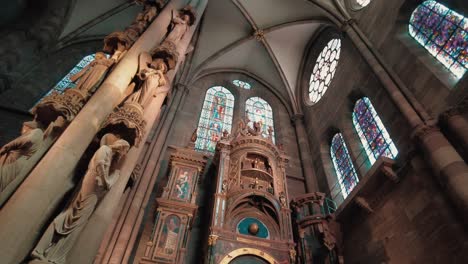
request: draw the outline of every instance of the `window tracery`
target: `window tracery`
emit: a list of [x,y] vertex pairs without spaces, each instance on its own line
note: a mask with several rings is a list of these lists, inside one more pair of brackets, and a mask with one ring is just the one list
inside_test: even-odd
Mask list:
[[261,122],[262,126],[262,136],[266,138],[269,137],[269,130],[272,134],[272,139],[274,143],[275,141],[274,131],[273,112],[271,106],[263,99],[259,97],[250,97],[246,102],[246,115],[250,122],[247,124],[253,129],[253,122]]
[[251,85],[247,82],[246,82],[239,80],[233,80],[232,83],[236,86],[240,88],[247,89],[245,90],[249,90],[251,89]]
[[359,180],[350,156],[346,145],[341,133],[338,133],[332,138],[330,150],[331,156],[335,171],[338,177],[338,181],[340,186],[343,197],[344,199],[350,193],[357,184]]
[[391,138],[369,99],[367,97],[363,97],[356,102],[352,115],[354,126],[357,132],[372,165],[379,157],[384,156],[393,159],[398,155],[398,151]]
[[309,99],[313,104],[319,101],[328,89],[335,74],[337,66],[339,61],[341,49],[341,39],[331,39],[321,52],[317,59],[316,63],[311,74],[309,82]]
[[372,0],[356,0],[356,2],[359,6],[359,7],[363,8],[361,7],[366,7],[371,1]]
[[433,56],[440,62],[454,75],[458,78],[462,77],[468,69],[468,19],[439,3],[433,0],[424,2],[415,9],[410,19],[409,28],[409,34]]
[[195,149],[202,151],[214,152],[216,148],[216,144],[221,138],[222,134],[225,130],[229,133],[231,132],[232,124],[234,101],[234,97],[230,91],[221,86],[216,86],[207,90],[197,129],[197,139],[195,143]]

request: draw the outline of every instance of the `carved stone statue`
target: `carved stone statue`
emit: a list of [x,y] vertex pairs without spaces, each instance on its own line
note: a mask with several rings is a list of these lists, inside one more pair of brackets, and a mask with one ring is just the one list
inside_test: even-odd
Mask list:
[[14,180],[19,174],[21,170],[28,161],[31,156],[35,153],[40,146],[42,142],[44,133],[41,129],[37,128],[29,131],[17,138],[3,146],[0,150],[0,192],[4,190],[8,184]]
[[89,163],[88,170],[84,176],[80,191],[68,208],[57,216],[49,226],[32,252],[33,260],[29,263],[67,263],[66,257],[68,253],[72,248],[81,231],[93,213],[98,204],[119,177],[119,171],[115,168],[119,161],[127,152],[130,146],[128,142],[119,138],[113,134],[105,134],[101,140],[101,145],[94,155]]
[[222,185],[221,193],[222,191],[222,193],[226,193],[228,189],[228,182],[227,180],[223,180]]
[[126,101],[127,102],[137,103],[143,107],[144,107],[149,97],[154,93],[157,88],[166,84],[165,74],[167,71],[167,67],[163,60],[159,59],[152,60],[150,53],[141,53],[139,59],[140,59],[139,70],[137,74],[138,79],[142,82],[139,89],[134,92],[130,95]]
[[69,78],[72,82],[76,82],[76,89],[80,90],[86,93],[90,93],[94,92],[97,87],[100,83],[107,71],[115,62],[111,57],[109,60],[103,52],[97,52],[95,55],[95,59],[79,72]]
[[287,207],[286,197],[284,193],[285,192],[281,192],[279,196],[279,200],[282,207]]
[[191,6],[187,6],[181,10],[175,15],[173,15],[171,23],[171,28],[167,30],[169,32],[167,36],[161,44],[152,52],[154,57],[157,58],[163,59],[167,65],[169,69],[174,69],[179,59],[179,53],[177,49],[180,41],[188,30],[190,26],[194,23],[196,18],[194,10]]
[[128,27],[123,31],[117,31],[113,32],[107,36],[104,40],[104,46],[103,51],[112,54],[111,58],[118,62],[123,55],[133,44],[138,38],[142,34],[157,15],[163,6],[166,1],[160,0],[154,1],[134,1],[140,5],[144,5],[143,11],[138,14],[136,18],[129,27]]
[[166,38],[165,41],[170,41],[175,44],[177,45],[187,31],[188,31],[190,23],[190,16],[186,14],[182,13],[172,17],[172,29],[169,34]]

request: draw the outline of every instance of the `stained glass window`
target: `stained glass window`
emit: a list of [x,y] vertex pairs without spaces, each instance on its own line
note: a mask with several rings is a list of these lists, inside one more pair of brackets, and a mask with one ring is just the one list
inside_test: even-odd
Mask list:
[[357,184],[359,180],[350,156],[346,145],[341,133],[337,133],[333,138],[331,144],[330,151],[333,164],[336,172],[343,197],[346,198],[347,196]]
[[263,99],[259,97],[250,97],[246,102],[246,112],[247,116],[250,121],[248,124],[253,129],[253,122],[262,122],[262,133],[263,137],[269,137],[269,130],[271,126],[272,132],[272,139],[275,143],[274,131],[273,116],[273,112],[271,106]]
[[435,1],[425,1],[415,9],[410,19],[409,28],[409,34],[414,38],[432,54],[439,61],[457,77],[461,78],[468,69],[468,19],[443,5]]
[[363,7],[367,6],[370,2],[370,0],[356,0],[356,3],[361,7]]
[[249,90],[251,89],[251,85],[249,83],[239,80],[235,80],[231,82],[233,83],[233,84],[238,87]]
[[221,86],[216,86],[209,89],[206,94],[198,125],[197,136],[197,140],[195,144],[195,149],[202,151],[214,152],[216,148],[216,144],[220,139],[224,130],[230,133],[231,132],[233,113],[234,97],[229,90]]
[[341,39],[331,39],[325,47],[321,52],[317,59],[316,63],[311,74],[309,84],[309,98],[312,103],[315,103],[319,101],[328,89],[336,71],[337,65],[339,60],[341,48]]
[[367,97],[363,97],[356,102],[353,112],[353,123],[372,165],[381,155],[393,159],[398,155],[398,151],[382,122],[370,101]]
[[42,97],[36,104],[44,97],[49,95],[50,94],[54,91],[58,92],[59,93],[63,93],[66,89],[75,87],[75,85],[70,79],[70,77],[74,75],[80,71],[85,67],[91,62],[95,59],[95,54],[91,54],[84,57],[79,63],[75,65],[73,69],[66,75],[50,90],[43,96]]

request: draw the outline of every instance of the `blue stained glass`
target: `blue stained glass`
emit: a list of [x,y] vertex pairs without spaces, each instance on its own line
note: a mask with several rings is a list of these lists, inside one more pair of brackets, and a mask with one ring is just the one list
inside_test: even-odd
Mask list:
[[[72,88],[76,86],[70,79],[70,77],[74,75],[80,71],[93,61],[95,57],[95,54],[91,54],[86,56],[71,69],[68,74],[63,77],[56,85],[43,96],[41,98],[35,105],[43,98],[49,95],[53,92],[63,93],[66,89]],[[105,56],[109,57],[109,54]]]
[[350,156],[346,145],[341,133],[337,133],[333,138],[331,144],[330,151],[333,164],[336,172],[343,197],[344,199],[350,193],[357,184],[359,180]]
[[372,165],[381,155],[393,159],[398,155],[398,151],[370,101],[367,97],[363,97],[356,102],[353,112],[353,123]]
[[468,69],[468,19],[441,4],[434,1],[426,1],[417,7],[412,14],[409,25],[409,34],[414,38],[423,46],[448,69],[457,77],[461,78]]
[[216,86],[209,89],[206,94],[198,125],[197,136],[197,140],[195,143],[195,148],[200,151],[216,152],[216,144],[221,138],[223,131],[225,130],[229,133],[231,132],[233,113],[234,97],[229,90],[221,86]]
[[249,90],[251,89],[251,85],[248,83],[243,81],[237,80],[233,80],[232,82],[235,86],[245,89]]
[[273,112],[271,106],[263,99],[259,97],[250,97],[246,102],[246,112],[247,116],[250,121],[248,124],[253,129],[253,122],[262,122],[262,136],[266,138],[269,137],[269,127],[273,128],[272,134],[272,138],[273,142],[275,142],[273,118]]

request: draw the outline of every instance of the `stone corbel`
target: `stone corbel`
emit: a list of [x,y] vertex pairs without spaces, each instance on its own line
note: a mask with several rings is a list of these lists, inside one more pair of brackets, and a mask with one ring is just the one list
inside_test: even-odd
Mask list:
[[388,161],[386,160],[385,159],[383,166],[381,167],[381,171],[383,174],[384,175],[393,182],[396,183],[398,183],[400,179],[394,170],[392,165],[394,164],[393,160]]
[[364,177],[360,181],[358,185],[353,190],[345,200],[338,208],[336,212],[337,218],[342,222],[347,220],[354,215],[356,206],[360,208],[368,214],[373,213],[377,208],[382,200],[390,190],[394,188],[395,184],[399,182],[400,179],[393,168],[395,161],[386,157],[380,157],[374,164]]
[[358,196],[355,199],[355,203],[362,209],[366,212],[370,214],[374,212],[374,211],[371,207],[367,200],[364,197]]

